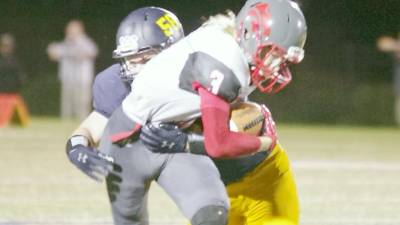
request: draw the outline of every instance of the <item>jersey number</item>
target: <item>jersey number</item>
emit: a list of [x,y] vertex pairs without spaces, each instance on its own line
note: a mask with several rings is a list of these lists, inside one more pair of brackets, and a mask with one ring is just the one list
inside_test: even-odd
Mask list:
[[224,74],[217,70],[213,70],[210,75],[211,83],[210,81],[211,88],[211,92],[216,95],[218,94],[220,88],[224,78]]
[[156,23],[163,31],[164,35],[168,37],[172,36],[173,32],[174,29],[178,29],[179,27],[179,26],[176,21],[167,14],[166,14],[157,19]]

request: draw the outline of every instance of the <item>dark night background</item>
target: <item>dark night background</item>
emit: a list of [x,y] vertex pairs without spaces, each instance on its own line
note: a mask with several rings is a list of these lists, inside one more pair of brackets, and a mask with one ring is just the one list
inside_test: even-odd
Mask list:
[[[254,94],[251,98],[268,104],[278,121],[359,124],[393,124],[392,59],[390,55],[379,52],[376,48],[376,39],[382,35],[390,35],[394,37],[400,32],[400,0],[302,0],[301,4],[308,23],[308,37],[306,45],[306,57],[302,64],[293,68],[294,79],[287,89],[273,97]],[[116,29],[122,18],[135,8],[152,5],[166,8],[176,13],[188,33],[200,25],[202,16],[208,16],[229,9],[237,13],[244,1],[238,0],[149,1],[107,0],[98,1],[82,0],[43,0],[39,1],[18,0],[1,0],[0,5],[0,33],[9,32],[15,35],[17,43],[17,54],[29,77],[23,94],[30,108],[31,113],[35,115],[57,115],[59,102],[58,80],[56,75],[57,65],[49,61],[46,54],[46,47],[49,42],[62,39],[65,24],[71,19],[76,18],[80,19],[85,23],[87,32],[96,42],[100,50],[96,63],[96,71],[99,72],[112,63],[111,54],[114,47]]]

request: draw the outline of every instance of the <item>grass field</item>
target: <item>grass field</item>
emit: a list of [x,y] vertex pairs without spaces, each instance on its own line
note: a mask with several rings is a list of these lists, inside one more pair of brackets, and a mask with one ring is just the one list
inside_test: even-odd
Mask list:
[[[356,127],[281,125],[278,129],[281,142],[289,154],[297,181],[301,204],[301,224],[306,225],[400,225],[400,129],[380,127]],[[71,133],[77,122],[62,122],[56,119],[45,119],[35,118],[27,129],[15,127],[0,129],[0,224],[112,224],[104,183],[97,183],[88,179],[70,164],[65,156],[64,145],[66,137]],[[149,205],[151,224],[187,224],[177,209],[159,187],[152,185]]]

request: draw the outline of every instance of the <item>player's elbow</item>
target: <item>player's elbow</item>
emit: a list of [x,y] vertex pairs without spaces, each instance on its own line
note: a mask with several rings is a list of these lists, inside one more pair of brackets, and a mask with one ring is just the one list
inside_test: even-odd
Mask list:
[[222,158],[227,157],[227,156],[226,152],[220,151],[217,149],[209,149],[211,150],[207,150],[207,152],[208,156],[209,156],[213,158]]
[[205,148],[207,152],[208,155],[213,158],[221,158],[230,157],[229,152],[224,143],[216,143],[218,142],[211,143],[207,143],[206,141],[205,146]]

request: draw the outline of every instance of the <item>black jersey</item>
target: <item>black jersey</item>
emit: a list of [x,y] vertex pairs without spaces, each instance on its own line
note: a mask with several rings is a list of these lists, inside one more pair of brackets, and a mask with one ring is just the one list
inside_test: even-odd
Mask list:
[[116,108],[120,106],[124,98],[129,94],[130,90],[130,84],[122,81],[119,75],[120,71],[120,67],[119,64],[114,64],[98,74],[95,79],[93,86],[93,107],[95,111],[99,113],[108,118],[109,118]]

